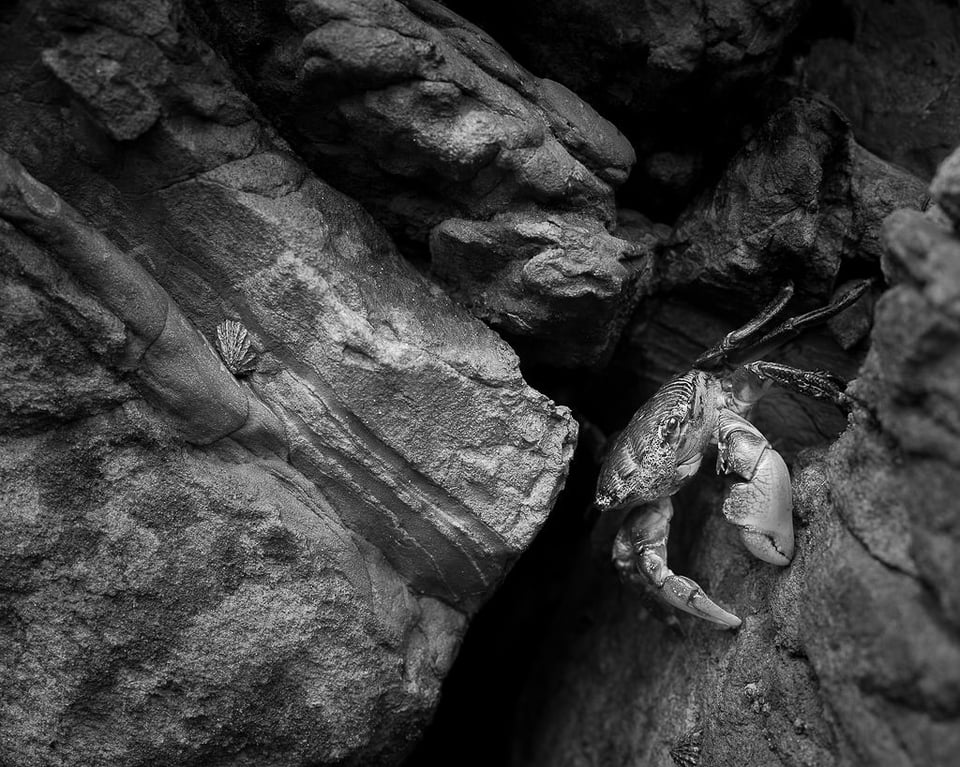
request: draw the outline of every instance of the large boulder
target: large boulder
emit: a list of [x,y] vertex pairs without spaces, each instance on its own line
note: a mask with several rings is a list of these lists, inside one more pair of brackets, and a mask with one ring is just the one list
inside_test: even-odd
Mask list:
[[[467,622],[543,523],[564,478],[577,428],[567,412],[524,385],[512,350],[402,260],[387,235],[360,206],[313,175],[238,90],[224,62],[193,34],[179,3],[151,0],[125,5],[54,0],[0,15],[5,61],[0,76],[0,212],[0,287],[3,297],[0,471],[4,513],[0,519],[0,762],[20,765],[247,764],[392,764],[406,751],[431,712]],[[228,370],[229,339],[213,350],[224,320],[244,326],[254,359]]]

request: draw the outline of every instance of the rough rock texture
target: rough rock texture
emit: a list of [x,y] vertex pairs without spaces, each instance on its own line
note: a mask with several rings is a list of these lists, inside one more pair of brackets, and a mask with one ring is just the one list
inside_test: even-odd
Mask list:
[[448,219],[435,228],[431,238],[433,270],[474,314],[514,337],[535,341],[524,356],[530,360],[562,365],[594,362],[610,353],[621,329],[634,308],[642,282],[649,282],[653,249],[659,241],[652,229],[642,233],[630,232],[635,242],[611,235],[594,219],[584,216],[555,216],[527,213],[505,214],[488,222]]
[[[146,0],[133,4],[57,1],[25,4],[0,16],[0,147],[20,159],[0,161],[0,282],[2,293],[0,589],[0,762],[19,765],[248,764],[366,764],[396,762],[428,718],[466,622],[541,525],[563,480],[576,429],[567,412],[525,386],[510,348],[405,264],[379,226],[357,204],[312,175],[234,85],[224,63],[192,33],[180,3]],[[256,371],[239,382],[220,363],[208,341],[225,317],[247,326],[258,354]]]
[[[886,219],[884,273],[893,285],[878,301],[869,355],[853,391],[866,405],[856,410],[845,433],[831,447],[807,451],[793,468],[798,556],[782,571],[751,559],[716,512],[721,486],[709,479],[680,498],[679,514],[707,520],[688,558],[680,546],[672,564],[746,619],[738,633],[717,632],[703,622],[681,616],[682,632],[673,632],[639,608],[638,595],[619,588],[608,562],[610,540],[619,520],[604,517],[595,532],[591,556],[570,585],[539,669],[528,684],[518,723],[514,765],[598,765],[632,763],[655,765],[952,765],[960,748],[960,579],[960,533],[955,500],[960,490],[960,374],[960,237],[917,211],[900,211]],[[680,522],[680,540],[690,525]],[[953,185],[940,179],[934,189]]]
[[857,145],[845,117],[827,102],[816,98],[796,98],[773,114],[733,159],[716,187],[701,197],[680,218],[658,262],[658,287],[668,290],[695,283],[707,292],[750,299],[754,306],[771,296],[786,279],[793,279],[799,292],[823,301],[831,292],[842,263],[862,272],[876,269],[882,250],[878,234],[882,218],[898,206],[920,206],[927,193],[921,180],[883,161]]
[[960,16],[953,4],[934,0],[898,0],[876,3],[865,0],[826,1],[815,3],[815,8],[832,22],[833,34],[813,42],[802,66],[807,85],[827,94],[851,120],[859,142],[877,154],[928,179],[937,165],[960,140],[960,100],[955,83],[960,75]]
[[485,3],[475,10],[469,0],[453,0],[448,4],[478,21],[535,73],[561,81],[625,130],[639,154],[638,170],[630,184],[644,188],[644,199],[653,205],[686,200],[702,185],[704,160],[717,145],[734,141],[746,116],[755,106],[756,91],[765,85],[783,53],[786,41],[810,3],[805,0],[753,0],[656,2],[649,0],[521,0]]
[[[228,2],[196,6],[211,40],[230,53],[248,79],[251,93],[308,163],[334,185],[361,200],[403,243],[424,246],[433,227],[441,226],[442,252],[430,249],[439,275],[449,275],[449,260],[477,262],[471,277],[477,288],[462,297],[479,315],[506,330],[552,346],[554,356],[569,365],[598,360],[615,341],[624,317],[636,302],[637,248],[610,236],[605,228],[615,217],[613,188],[624,181],[635,157],[621,133],[563,85],[531,75],[479,29],[431,0],[396,1],[292,0],[274,5]],[[531,238],[529,223],[548,218],[565,231],[577,230],[577,242],[558,247],[554,235],[549,257],[565,286],[537,284],[538,299],[527,302],[515,299],[528,283],[503,272],[503,251]],[[564,334],[565,323],[580,315],[583,298],[598,306],[598,332],[588,339]],[[538,265],[517,264],[516,273],[542,271]],[[463,228],[484,230],[484,237],[466,236]],[[490,311],[474,292],[489,295]],[[539,255],[536,248],[527,248],[527,259]],[[615,279],[595,278],[616,271]]]

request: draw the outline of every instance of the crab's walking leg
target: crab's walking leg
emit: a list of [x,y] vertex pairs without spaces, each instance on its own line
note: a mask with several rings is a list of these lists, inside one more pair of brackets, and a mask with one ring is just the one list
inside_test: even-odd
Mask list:
[[761,312],[742,327],[727,334],[721,341],[701,355],[694,364],[697,369],[707,370],[736,364],[737,353],[752,346],[765,330],[776,318],[793,296],[794,288],[792,282],[787,282],[777,295]]
[[789,472],[783,460],[754,425],[731,410],[721,409],[719,415],[719,432],[718,471],[737,475],[742,479],[734,482],[723,505],[723,511],[728,521],[740,527],[741,539],[748,550],[760,559],[781,566],[789,564],[794,554],[794,539],[792,515],[792,493]]
[[788,319],[766,334],[762,334],[785,306],[793,294],[793,285],[789,282],[759,315],[742,327],[729,333],[716,345],[702,354],[694,364],[695,368],[707,370],[728,366],[735,366],[761,358],[770,351],[781,346],[807,329],[821,324],[845,310],[861,298],[871,286],[871,280],[860,280],[828,305]]
[[850,407],[851,397],[845,394],[847,382],[835,375],[825,371],[807,371],[778,363],[758,361],[744,365],[745,369],[754,375],[761,381],[768,381],[810,397],[831,401],[839,407]]
[[668,567],[666,547],[672,510],[670,498],[664,498],[657,501],[637,507],[628,514],[616,537],[613,550],[613,560],[623,579],[634,581],[638,579],[653,589],[654,593],[667,603],[682,610],[729,628],[738,628],[741,624],[741,619],[716,605],[694,580],[673,573]]

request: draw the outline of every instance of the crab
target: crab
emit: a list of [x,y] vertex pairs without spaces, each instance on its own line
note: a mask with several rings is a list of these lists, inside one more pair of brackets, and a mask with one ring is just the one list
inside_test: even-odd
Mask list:
[[741,626],[741,618],[715,604],[694,580],[674,573],[668,566],[666,549],[673,509],[671,497],[696,474],[710,445],[717,445],[717,472],[732,475],[733,482],[722,505],[726,519],[740,528],[741,543],[757,558],[780,567],[791,563],[794,553],[791,482],[787,465],[759,430],[748,419],[756,402],[775,384],[848,408],[852,402],[843,380],[826,371],[807,371],[759,359],[801,332],[836,315],[856,302],[870,288],[870,281],[859,281],[827,306],[794,317],[769,330],[794,293],[791,282],[752,321],[730,333],[696,360],[692,369],[666,382],[636,413],[614,441],[601,467],[594,504],[600,511],[625,510],[626,515],[613,544],[613,561],[622,579],[644,584],[665,603],[732,630]]

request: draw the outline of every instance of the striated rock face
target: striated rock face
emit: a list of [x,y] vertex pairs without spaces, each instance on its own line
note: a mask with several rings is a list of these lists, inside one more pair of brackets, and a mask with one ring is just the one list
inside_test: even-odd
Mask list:
[[[778,570],[752,560],[737,544],[735,532],[717,515],[720,486],[708,480],[681,498],[678,514],[709,517],[694,549],[681,570],[747,619],[735,635],[716,632],[702,622],[681,618],[682,632],[672,632],[641,609],[636,596],[619,588],[608,562],[610,540],[618,520],[603,518],[595,533],[590,561],[571,584],[540,668],[526,688],[513,764],[600,765],[631,762],[654,765],[950,765],[960,747],[960,645],[958,638],[958,531],[955,499],[960,490],[957,437],[960,432],[960,318],[958,311],[960,240],[949,226],[915,211],[899,211],[886,219],[884,272],[893,285],[878,301],[870,353],[853,390],[863,401],[842,437],[828,448],[807,451],[793,468],[798,555],[788,569]],[[934,190],[954,187],[953,177],[937,179]],[[941,173],[956,173],[949,163]]]
[[[635,303],[640,254],[636,247],[607,234],[615,216],[613,189],[625,180],[635,156],[622,134],[564,86],[530,74],[478,28],[431,0],[344,3],[340,0],[292,0],[270,8],[259,3],[215,3],[196,8],[211,41],[223,46],[249,80],[251,93],[308,163],[338,188],[356,197],[412,251],[422,250],[429,238],[432,261],[440,278],[451,279],[451,264],[470,262],[470,286],[459,285],[454,292],[481,317],[508,332],[549,347],[560,365],[576,365],[599,360],[615,342],[623,320]],[[583,315],[583,302],[593,308],[598,331],[588,337],[568,336],[565,324]],[[549,277],[534,277],[534,299],[517,299],[530,285],[519,273],[536,274],[547,257],[565,285],[557,288]],[[570,243],[558,235],[533,231],[547,218],[556,230],[577,233]],[[504,268],[504,251],[525,250],[510,257],[514,268]]]
[[927,178],[960,139],[960,99],[953,84],[960,75],[960,20],[953,5],[935,0],[897,0],[878,4],[862,0],[845,0],[839,3],[823,2],[815,4],[820,13],[832,21],[833,33],[813,42],[802,66],[808,86],[826,93],[852,121],[858,140],[872,151]]
[[[229,69],[192,33],[180,4],[149,0],[130,5],[54,0],[0,16],[4,61],[0,73],[0,273],[4,320],[0,328],[0,507],[0,762],[19,765],[250,764],[393,764],[408,748],[429,715],[466,623],[542,524],[565,475],[577,429],[568,412],[525,386],[510,348],[402,261],[384,231],[359,205],[314,176],[232,84]],[[224,367],[210,342],[224,318],[241,322],[257,355],[253,371],[239,380]]]

